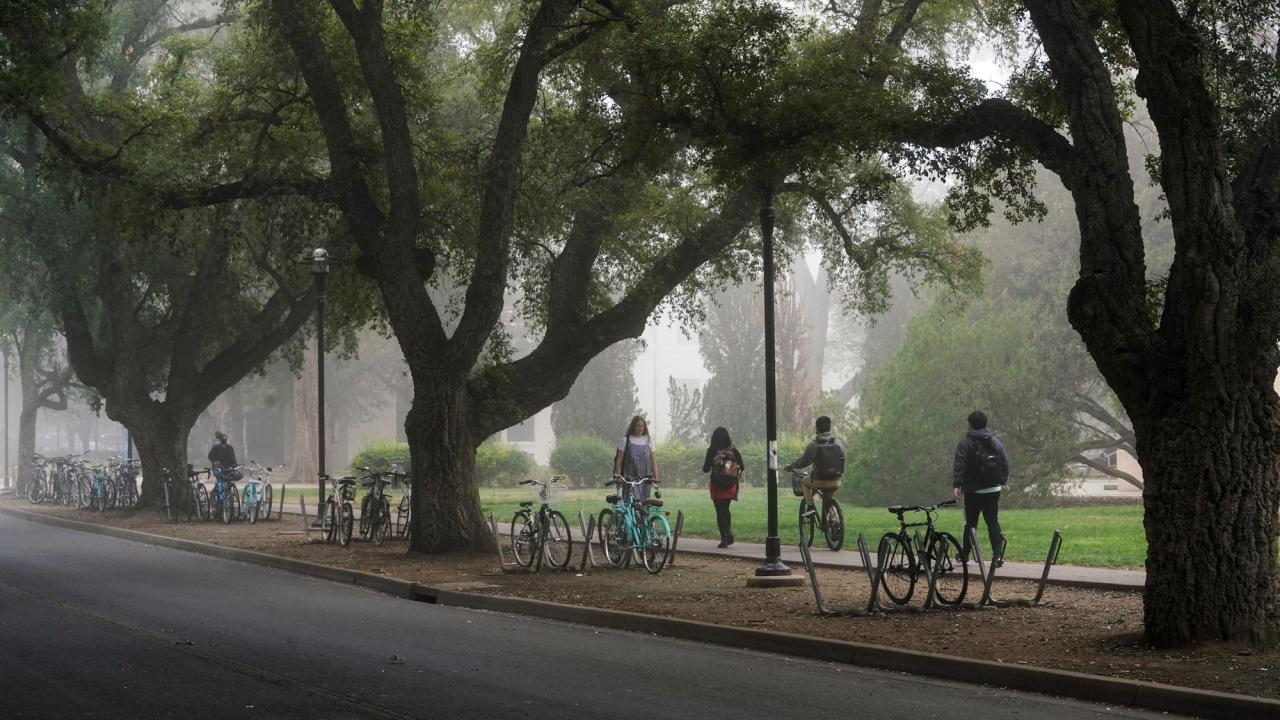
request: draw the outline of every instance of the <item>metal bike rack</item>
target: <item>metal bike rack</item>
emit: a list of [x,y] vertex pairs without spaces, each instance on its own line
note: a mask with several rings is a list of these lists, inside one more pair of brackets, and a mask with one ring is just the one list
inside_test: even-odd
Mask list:
[[308,544],[314,542],[310,536],[310,524],[308,518],[305,499],[305,496],[300,496],[300,507],[301,511],[304,537],[304,542]]
[[581,572],[586,572],[589,564],[591,568],[599,567],[591,547],[591,542],[592,534],[595,528],[596,518],[592,514],[588,519],[580,508],[578,515],[580,526],[583,532],[584,544],[583,555],[579,570]]
[[826,608],[823,599],[809,547],[802,539],[798,545],[805,568],[810,580],[813,591],[818,614],[831,617],[862,616],[868,614],[872,608],[876,595],[876,580],[875,571],[867,559],[865,540],[861,532],[858,537],[859,549],[863,553],[864,563],[872,583],[869,601],[865,607],[836,610]]
[[165,502],[164,509],[169,522],[173,524],[177,522],[173,512],[169,485],[171,484],[167,479],[163,486]]
[[498,530],[497,522],[495,514],[491,512],[489,515],[489,524],[493,539],[495,544],[495,548],[501,571],[506,574],[527,572],[527,569],[519,565],[519,563],[507,563],[502,547],[502,542]]
[[667,564],[669,566],[674,566],[675,564],[678,545],[679,540],[682,534],[684,519],[684,514],[682,509],[678,509],[675,526],[673,533],[672,544],[669,557]]
[[969,528],[969,539],[983,582],[983,596],[977,606],[991,606],[1002,607],[1017,606],[1021,607],[1038,605],[1041,601],[1052,566],[1057,564],[1062,542],[1062,534],[1060,529],[1054,531],[1035,595],[1029,599],[1021,599],[1003,600],[995,598],[991,592],[997,569],[1004,557],[1008,542],[1005,534],[1001,533],[999,537],[999,547],[993,550],[993,557],[989,569],[984,565],[978,543],[976,528]]

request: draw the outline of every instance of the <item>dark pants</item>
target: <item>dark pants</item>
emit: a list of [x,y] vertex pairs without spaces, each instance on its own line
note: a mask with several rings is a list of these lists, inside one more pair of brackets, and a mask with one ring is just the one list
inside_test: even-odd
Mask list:
[[731,528],[731,513],[730,509],[731,499],[712,499],[716,512],[717,525],[721,539],[726,539],[732,535]]
[[980,493],[964,492],[965,531],[962,544],[965,557],[969,557],[970,545],[970,528],[976,528],[980,514],[987,527],[989,539],[993,554],[999,542],[1001,530],[998,518],[1000,496],[1002,492],[986,493]]

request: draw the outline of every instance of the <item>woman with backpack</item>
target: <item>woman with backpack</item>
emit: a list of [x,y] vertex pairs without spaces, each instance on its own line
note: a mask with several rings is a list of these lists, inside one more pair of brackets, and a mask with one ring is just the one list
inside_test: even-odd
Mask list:
[[717,427],[713,432],[706,452],[703,469],[703,473],[709,473],[710,479],[709,485],[711,498],[715,508],[720,538],[719,548],[725,548],[735,543],[731,528],[730,503],[737,499],[740,480],[744,472],[742,456],[731,440],[728,431],[722,427]]

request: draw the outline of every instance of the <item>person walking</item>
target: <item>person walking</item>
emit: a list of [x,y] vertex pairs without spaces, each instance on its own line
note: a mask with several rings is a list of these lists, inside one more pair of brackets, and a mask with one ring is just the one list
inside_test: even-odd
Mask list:
[[642,416],[636,415],[632,419],[624,436],[618,443],[614,463],[614,476],[621,476],[633,481],[646,477],[652,476],[652,483],[635,486],[625,485],[622,493],[634,492],[633,499],[639,502],[648,499],[652,485],[660,485],[658,466],[651,436],[649,434],[647,423]]
[[706,453],[702,472],[709,473],[709,486],[710,494],[716,513],[717,524],[720,536],[719,548],[726,548],[734,543],[731,521],[730,503],[737,499],[740,482],[745,473],[742,456],[732,442],[727,429],[718,426],[713,432]]
[[813,496],[815,491],[819,493],[826,499],[832,499],[840,486],[845,464],[845,451],[843,443],[831,433],[831,419],[825,415],[817,418],[815,423],[816,437],[809,442],[800,458],[784,467],[785,470],[799,469],[814,465],[814,471],[804,478],[802,484],[804,502],[807,507],[813,507]]
[[[965,526],[962,547],[963,557],[968,558],[970,551],[970,529],[976,528],[980,514],[986,525],[993,554],[998,544],[1001,530],[998,518],[1001,492],[1008,480],[1009,464],[1005,448],[988,427],[988,418],[982,411],[974,410],[967,418],[969,430],[956,445],[953,466],[953,494],[957,500],[964,500]],[[997,561],[996,566],[1003,565],[1002,561]]]

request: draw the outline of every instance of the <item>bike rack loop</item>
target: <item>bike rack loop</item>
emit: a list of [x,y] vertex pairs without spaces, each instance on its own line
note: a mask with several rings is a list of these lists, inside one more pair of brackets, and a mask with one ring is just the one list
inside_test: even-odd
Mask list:
[[304,542],[309,544],[313,541],[310,537],[310,524],[308,519],[305,498],[305,494],[300,497],[300,506],[302,517],[304,537]]
[[682,533],[684,521],[684,514],[682,509],[678,509],[675,527],[673,531],[673,536],[669,559],[667,565],[674,566],[676,561],[678,543]]
[[166,481],[163,485],[165,500],[165,510],[169,523],[177,523],[173,512],[169,485],[170,485],[172,479],[166,479]]
[[588,519],[584,516],[584,512],[580,509],[578,512],[578,516],[580,527],[583,531],[583,557],[579,569],[580,572],[586,572],[588,564],[594,569],[598,566],[591,545],[591,539],[595,526],[596,520],[595,515],[591,515]]
[[1040,604],[1052,566],[1057,564],[1062,542],[1062,534],[1060,528],[1054,531],[1035,595],[1030,599],[1000,600],[992,595],[991,590],[999,561],[1003,560],[1007,547],[1007,535],[1000,533],[999,547],[993,551],[992,567],[984,570],[978,548],[976,528],[969,528],[971,546],[978,555],[979,570],[984,580],[984,595],[979,605],[1006,606],[1034,606]]
[[857,542],[859,554],[869,579],[871,587],[866,608],[868,612],[881,608],[879,600],[880,576],[880,569],[878,563],[873,564],[870,559],[869,549],[863,533],[859,533]]

